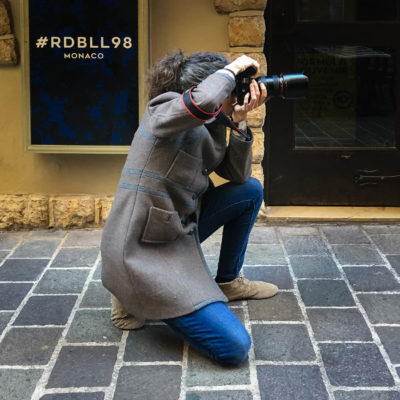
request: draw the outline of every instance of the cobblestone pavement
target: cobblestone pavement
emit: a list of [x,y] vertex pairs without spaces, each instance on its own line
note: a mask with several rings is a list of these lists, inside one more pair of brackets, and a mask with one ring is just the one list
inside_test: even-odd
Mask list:
[[[127,399],[131,400],[251,400],[267,399],[290,400],[400,400],[400,225],[303,225],[256,227],[252,234],[245,261],[244,273],[249,278],[275,282],[280,288],[280,294],[269,300],[234,302],[230,305],[252,335],[253,344],[247,361],[238,367],[221,367],[198,354],[181,341],[162,323],[151,321],[138,331],[123,332],[112,326],[109,319],[111,299],[101,284],[99,245],[102,230],[40,231],[0,233],[0,398],[6,400],[18,399],[69,400]],[[205,242],[203,248],[211,269],[215,271],[221,234],[217,232]]]

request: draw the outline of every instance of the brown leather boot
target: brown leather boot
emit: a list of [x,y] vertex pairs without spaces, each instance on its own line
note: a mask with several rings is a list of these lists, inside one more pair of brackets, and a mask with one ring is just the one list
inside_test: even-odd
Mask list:
[[145,319],[136,317],[128,313],[127,312],[117,298],[113,295],[111,295],[112,310],[111,311],[111,320],[114,325],[115,326],[120,329],[127,330],[132,330],[141,328],[145,323]]
[[277,286],[273,284],[261,281],[251,281],[247,279],[241,275],[232,281],[224,283],[218,283],[218,285],[225,295],[228,297],[229,301],[237,300],[242,299],[263,299],[271,297],[277,294],[278,290]]

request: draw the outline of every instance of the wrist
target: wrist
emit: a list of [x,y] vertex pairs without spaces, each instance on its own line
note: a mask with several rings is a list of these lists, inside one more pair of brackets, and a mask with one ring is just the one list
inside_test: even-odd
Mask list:
[[234,64],[234,63],[230,63],[232,64],[229,64],[225,67],[223,68],[230,71],[236,76],[240,71],[240,67]]
[[244,113],[240,115],[236,114],[238,113],[233,112],[231,117],[233,122],[236,124],[241,123],[239,122],[246,121],[247,119],[247,113]]
[[232,69],[228,67],[225,67],[223,68],[224,72],[227,72],[232,75],[233,78],[236,79],[236,72]]

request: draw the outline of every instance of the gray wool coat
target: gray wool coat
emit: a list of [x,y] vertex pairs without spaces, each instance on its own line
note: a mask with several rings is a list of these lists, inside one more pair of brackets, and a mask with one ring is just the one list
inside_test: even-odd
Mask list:
[[[227,300],[211,276],[202,252],[196,228],[200,209],[201,197],[209,185],[209,175],[212,171],[233,182],[242,183],[251,175],[252,141],[244,141],[231,133],[228,147],[226,141],[226,128],[217,121],[205,124],[188,113],[183,104],[180,93],[168,92],[156,97],[148,103],[140,125],[135,135],[123,169],[113,204],[104,228],[101,243],[103,285],[118,298],[128,312],[136,316],[152,319],[165,319],[188,314],[210,303]],[[233,91],[235,83],[232,77],[216,71],[192,90],[193,101],[206,112],[214,112]]]

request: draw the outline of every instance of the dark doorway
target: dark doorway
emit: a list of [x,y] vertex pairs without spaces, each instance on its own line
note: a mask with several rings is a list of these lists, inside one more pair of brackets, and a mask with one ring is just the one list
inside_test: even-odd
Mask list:
[[266,54],[268,62],[268,75],[302,71],[311,78],[307,100],[271,100],[268,105],[268,114],[265,127],[266,141],[266,156],[264,162],[266,181],[265,199],[269,205],[367,205],[396,206],[400,205],[400,36],[400,1],[388,0],[379,4],[371,0],[270,0],[265,13],[266,25]]

